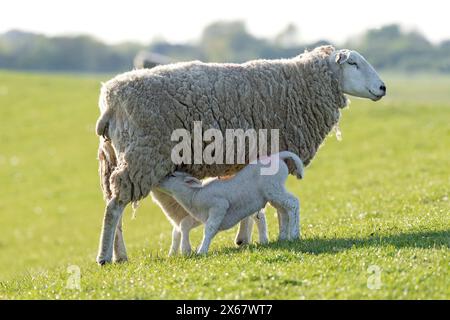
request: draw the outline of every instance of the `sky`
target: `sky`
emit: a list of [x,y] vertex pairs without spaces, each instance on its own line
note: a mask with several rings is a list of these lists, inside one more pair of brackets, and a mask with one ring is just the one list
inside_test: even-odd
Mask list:
[[0,0],[0,33],[12,29],[18,29],[54,35],[90,34],[107,43],[116,43],[124,41],[133,41],[148,43],[156,39],[164,39],[171,42],[183,42],[194,41],[200,37],[202,29],[208,24],[215,21],[244,20],[251,33],[261,37],[272,37],[282,30],[288,23],[294,23],[299,28],[301,41],[306,42],[325,39],[340,43],[351,37],[359,35],[369,28],[377,28],[390,23],[399,23],[407,30],[418,30],[426,35],[433,43],[450,38],[450,4],[444,0],[409,1],[403,0],[277,0],[273,1],[257,0],[162,0],[158,1],[130,0],[123,1],[113,0]]

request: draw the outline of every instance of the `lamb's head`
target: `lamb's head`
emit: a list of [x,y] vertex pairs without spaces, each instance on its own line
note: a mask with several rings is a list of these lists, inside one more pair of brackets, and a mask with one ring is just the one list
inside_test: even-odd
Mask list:
[[189,189],[194,188],[202,188],[202,182],[194,177],[193,177],[186,173],[177,171],[168,176],[159,184],[158,189],[165,193],[171,195],[182,194],[189,191]]
[[344,49],[335,51],[329,57],[332,70],[338,76],[343,92],[350,95],[363,98],[368,98],[376,102],[386,95],[386,86],[375,70],[366,60],[362,55],[355,51]]

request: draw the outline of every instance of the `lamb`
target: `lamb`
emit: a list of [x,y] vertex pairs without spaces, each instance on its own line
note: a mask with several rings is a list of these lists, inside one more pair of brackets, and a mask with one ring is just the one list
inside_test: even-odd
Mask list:
[[[303,164],[299,157],[289,151],[285,151],[267,158],[268,161],[259,161],[249,164],[232,178],[225,180],[214,180],[204,185],[198,179],[182,172],[175,172],[162,182],[158,188],[174,198],[192,216],[184,218],[181,224],[182,241],[181,248],[189,246],[185,242],[189,242],[189,231],[196,224],[196,220],[205,223],[204,236],[198,254],[207,254],[212,239],[219,230],[227,230],[254,212],[263,208],[268,202],[277,209],[279,217],[288,223],[280,224],[280,227],[289,226],[280,230],[280,239],[297,239],[299,235],[299,202],[297,198],[286,191],[284,185],[289,174],[289,170],[285,162],[288,158],[295,163],[295,173],[298,179],[303,179]],[[269,175],[261,175],[261,168],[274,161],[278,163],[278,169],[276,173]]]
[[174,129],[183,128],[192,131],[194,120],[201,120],[203,129],[215,128],[224,133],[228,129],[279,129],[279,150],[292,152],[299,155],[306,166],[310,163],[324,139],[338,123],[341,109],[348,105],[345,93],[377,101],[385,95],[386,87],[370,64],[358,52],[347,50],[336,50],[331,46],[323,46],[290,59],[249,61],[243,64],[228,64],[202,63],[197,61],[160,66],[150,69],[136,70],[119,75],[104,84],[101,90],[99,102],[101,113],[96,126],[96,132],[100,136],[99,155],[101,186],[107,203],[104,217],[97,263],[102,264],[112,261],[113,251],[118,253],[118,261],[127,260],[122,236],[117,227],[126,204],[144,199],[168,174],[177,170],[186,172],[199,179],[234,174],[249,162],[248,150],[245,150],[245,164],[215,164],[209,165],[188,163],[177,165],[171,161],[171,151],[175,143],[170,137]]
[[[201,225],[201,221],[197,220],[187,213],[183,207],[177,202],[173,200],[172,196],[156,188],[152,192],[152,198],[161,208],[172,225],[173,226],[172,233],[172,240],[171,247],[169,251],[169,257],[177,254],[180,247],[182,255],[187,255],[191,253],[191,246],[189,238],[189,231],[197,226]],[[268,242],[266,219],[264,210],[262,209],[251,217],[256,222],[259,234],[259,243],[264,244]],[[203,184],[200,180],[195,180],[196,183]],[[195,179],[192,176],[191,179]]]

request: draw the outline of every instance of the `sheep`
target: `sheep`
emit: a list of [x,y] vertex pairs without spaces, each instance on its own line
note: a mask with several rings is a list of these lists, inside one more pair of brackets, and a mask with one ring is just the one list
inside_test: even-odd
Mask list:
[[136,69],[145,68],[152,68],[158,65],[162,65],[167,64],[173,62],[169,57],[153,52],[144,51],[140,51],[135,57],[133,63],[133,64]]
[[[169,251],[169,257],[177,254],[181,245],[181,252],[183,255],[187,255],[191,253],[191,247],[189,239],[189,231],[202,223],[200,221],[195,219],[185,211],[185,209],[168,194],[156,188],[151,193],[152,198],[161,208],[172,225],[172,240],[171,247]],[[253,218],[248,220],[256,222],[259,234],[259,243],[264,244],[268,242],[267,229],[264,209],[262,209],[251,217]],[[251,226],[251,222],[245,221],[247,229]],[[197,180],[197,183],[201,184],[203,183]],[[207,183],[214,180],[210,180],[205,183]]]
[[[209,176],[231,175],[239,171],[245,164],[196,164],[188,163],[178,166],[171,160],[171,150],[175,143],[170,137],[175,128],[184,128],[192,131],[194,120],[201,120],[203,129],[215,128],[224,133],[228,129],[236,128],[249,129],[279,129],[279,151],[290,151],[300,156],[306,166],[310,163],[325,138],[338,123],[341,109],[348,105],[345,93],[377,101],[385,95],[386,87],[373,68],[358,52],[347,50],[336,50],[331,46],[323,46],[290,59],[270,60],[256,60],[241,64],[202,63],[197,61],[158,66],[152,69],[135,70],[116,76],[102,86],[99,101],[101,113],[96,125],[96,133],[100,136],[99,157],[101,185],[107,203],[104,216],[97,262],[103,264],[111,261],[113,253],[113,242],[122,212],[128,203],[141,200],[171,172],[182,170],[199,179]],[[244,161],[249,162],[247,149]],[[119,252],[126,252],[124,248],[117,248]],[[126,256],[122,256],[120,260],[126,260]]]
[[[295,173],[298,179],[303,179],[303,164],[298,156],[286,150],[278,154],[274,154],[265,161],[253,162],[245,167],[233,177],[227,180],[214,180],[204,185],[197,179],[183,172],[175,172],[161,182],[158,188],[174,198],[192,216],[184,218],[181,224],[182,248],[188,247],[189,237],[189,231],[200,221],[205,223],[204,236],[198,254],[207,254],[212,239],[218,231],[227,230],[256,211],[264,208],[268,202],[276,208],[280,219],[289,222],[280,225],[280,239],[297,239],[300,233],[299,228],[299,202],[297,198],[286,191],[284,185],[290,172],[285,162],[288,158],[295,163]],[[269,175],[261,175],[261,168],[277,159],[278,169],[276,173]]]

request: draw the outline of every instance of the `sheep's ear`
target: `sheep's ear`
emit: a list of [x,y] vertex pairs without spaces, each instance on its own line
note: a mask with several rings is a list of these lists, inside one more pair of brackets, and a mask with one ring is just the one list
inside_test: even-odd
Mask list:
[[184,182],[191,187],[195,188],[199,188],[202,187],[202,182],[194,177],[189,176],[184,178]]
[[342,64],[346,62],[349,59],[350,55],[350,50],[341,50],[336,53],[335,60],[337,64]]

